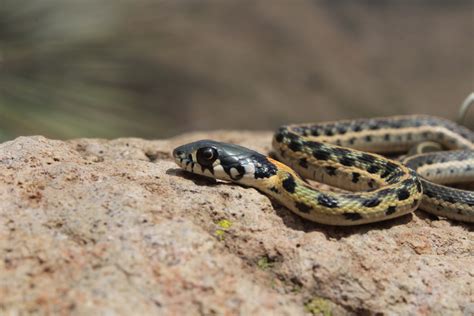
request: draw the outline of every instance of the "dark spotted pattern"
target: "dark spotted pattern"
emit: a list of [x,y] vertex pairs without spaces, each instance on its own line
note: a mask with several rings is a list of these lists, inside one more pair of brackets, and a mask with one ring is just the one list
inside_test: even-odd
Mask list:
[[377,197],[381,199],[382,199],[386,196],[393,195],[395,191],[395,189],[391,188],[385,188],[387,189],[382,189],[377,192]]
[[[417,137],[422,136],[422,140],[438,140],[447,150],[464,144],[451,136],[429,131],[422,135],[417,133],[396,134],[392,135],[388,129],[397,129],[424,126],[442,127],[464,137],[474,143],[474,133],[449,121],[426,116],[419,116],[416,120],[411,116],[397,118],[357,120],[333,123],[325,123],[298,127],[280,130],[275,136],[275,140],[284,142],[289,150],[293,152],[303,152],[311,155],[317,160],[321,161],[319,168],[324,170],[325,174],[332,176],[338,175],[338,168],[331,167],[336,163],[361,170],[348,174],[353,183],[359,183],[362,179],[367,182],[370,194],[363,198],[358,194],[352,197],[361,207],[372,208],[380,207],[386,196],[393,196],[401,202],[409,199],[410,205],[414,207],[420,203],[418,196],[424,191],[430,196],[440,200],[440,191],[445,189],[436,189],[428,190],[425,186],[426,181],[420,182],[415,172],[408,180],[406,176],[406,170],[397,163],[381,159],[376,155],[349,150],[332,144],[354,145],[355,148],[365,149],[364,144],[371,142],[376,148],[380,142],[388,141],[401,142],[412,141]],[[319,194],[316,201],[321,205],[327,207],[338,207],[347,201],[343,199],[337,200],[336,195],[324,194]],[[451,161],[444,157],[438,160],[421,158],[418,162],[415,158],[411,163],[417,167],[421,165],[432,164],[442,161]],[[378,175],[387,185],[396,185],[388,189],[377,190],[379,183],[376,176],[372,179],[366,179],[367,173]],[[306,169],[312,161],[311,158],[301,158],[292,163]],[[301,135],[321,136],[324,141],[320,142],[300,138]],[[391,205],[384,211],[388,215],[396,213],[398,209],[397,205]],[[352,219],[360,217],[357,209],[352,212],[347,212],[345,216]],[[367,130],[379,130],[384,131],[379,138],[374,134],[367,135]],[[442,198],[448,202],[456,203],[457,199],[456,194]],[[346,133],[354,133],[354,137],[339,139],[333,136],[348,134]],[[291,179],[286,179],[284,185],[291,192]],[[457,156],[454,160],[461,161],[462,157]],[[398,150],[399,145],[395,145],[393,150]],[[467,198],[462,195],[463,203]],[[348,169],[341,169],[342,174]],[[439,157],[439,153],[435,153],[436,157]],[[473,159],[472,155],[466,159]],[[412,196],[413,191],[417,192]],[[473,206],[474,201],[470,201]]]
[[281,143],[283,140],[285,135],[284,134],[280,129],[275,135],[274,138],[278,143]]
[[[348,200],[359,203],[360,207],[375,208],[380,205],[387,195],[395,196],[401,201],[409,199],[414,186],[419,193],[426,189],[428,196],[440,198],[437,187],[427,188],[414,176],[398,184],[401,179],[406,177],[406,169],[400,167],[394,163],[381,159],[377,156],[346,149],[330,144],[339,141],[340,145],[347,142],[358,144],[363,150],[365,142],[380,142],[381,138],[370,135],[356,133],[363,130],[375,130],[387,128],[406,128],[411,124],[417,126],[423,125],[438,126],[452,130],[461,129],[466,138],[474,140],[473,133],[458,127],[454,124],[447,126],[443,120],[424,117],[417,122],[413,123],[413,116],[408,119],[380,119],[340,122],[333,124],[322,124],[313,126],[290,128],[283,127],[274,135],[274,142],[283,143],[288,156],[299,157],[309,154],[318,160],[331,162],[321,164],[328,176],[336,176],[337,168],[328,165],[336,163],[349,167],[362,170],[361,173],[355,172],[351,173],[353,183],[357,183],[366,177],[366,173],[377,174],[389,184],[397,184],[393,188],[364,194],[355,194],[351,197],[332,193],[315,193],[317,204],[329,208],[336,208],[344,206]],[[245,169],[248,151],[244,155],[239,151],[230,150],[224,159],[219,159],[225,171],[232,179],[237,180],[241,179],[245,173]],[[251,158],[255,168],[255,178],[268,178],[278,173],[276,166],[265,158],[256,156]],[[298,179],[290,173],[285,176],[282,182],[283,189],[290,193],[295,193]],[[449,135],[444,137],[442,133],[428,133],[427,137],[433,138],[438,137],[446,148],[453,148],[446,144],[458,145],[458,141]],[[364,212],[358,213],[357,203],[353,210],[342,214],[348,220],[361,220]],[[294,202],[294,207],[303,213],[309,213],[315,205],[312,201],[310,206],[303,202]],[[329,136],[322,143],[300,138],[300,135],[316,135]],[[292,164],[307,168],[313,160],[309,157],[296,160]],[[332,136],[345,134],[349,132],[356,132],[354,137],[346,141],[337,139]],[[415,138],[411,135],[394,135],[394,141],[403,141]],[[396,212],[397,206],[392,204],[384,211],[388,216]],[[458,197],[452,194],[443,198],[450,203],[456,203]],[[214,174],[213,165],[204,166],[200,162],[197,167],[201,167],[202,171],[208,170]],[[379,186],[376,177],[367,182],[371,188]],[[414,207],[420,202],[416,193],[410,204]],[[427,164],[435,164],[436,160],[426,159],[420,163]],[[389,139],[392,137],[388,132],[383,138]],[[280,190],[271,186],[270,191],[275,192]],[[291,152],[304,152],[293,156]],[[470,201],[467,205],[474,205],[474,201]],[[190,161],[191,167],[194,168],[194,162]],[[347,172],[347,168],[343,168],[341,172]],[[239,161],[239,165],[235,165],[235,161]],[[182,161],[186,160],[184,153]],[[404,207],[409,207],[406,202]]]
[[385,213],[386,215],[390,215],[396,212],[396,206],[389,206],[386,211]]
[[413,180],[414,179],[410,178],[405,180],[402,182],[402,187],[409,187],[413,185]]
[[424,194],[430,198],[436,198],[444,200],[452,204],[461,201],[463,203],[472,207],[474,206],[474,197],[471,191],[451,188],[450,190],[446,190],[443,186],[436,184],[430,182],[423,179],[421,179]]
[[[331,123],[325,123],[301,126],[293,130],[300,135],[310,135],[317,136],[324,135],[328,136],[343,135],[349,131],[357,133],[366,130],[398,129],[405,128],[425,126],[430,127],[442,127],[457,134],[474,143],[474,133],[464,127],[445,119],[427,116],[418,116],[415,121],[412,116],[408,117],[403,117],[387,119],[387,118],[364,119],[343,121],[337,122],[337,124]],[[448,145],[449,141],[455,144],[456,140],[452,139],[446,140],[443,133],[438,133],[424,132],[422,135],[425,140],[439,140]],[[373,135],[365,135],[365,142],[373,142]],[[388,132],[383,138],[386,141],[390,140],[391,136]],[[413,135],[407,133],[406,140],[413,139]],[[348,143],[353,144],[356,139],[350,139]],[[401,142],[400,135],[397,136]]]
[[347,132],[347,128],[343,126],[339,126],[337,129],[338,134],[343,135]]
[[[386,183],[392,184],[399,181],[400,177],[404,174],[402,170],[395,164],[394,163],[389,161],[390,162],[386,162],[384,166],[383,165],[384,171],[381,175],[380,174],[381,178],[386,179]],[[375,171],[375,167],[370,170]]]
[[299,161],[299,165],[304,168],[306,168],[304,169],[308,168],[308,163],[306,158],[301,158]]
[[385,178],[391,174],[391,171],[389,169],[385,169],[384,171],[380,176],[382,179]]
[[373,189],[375,186],[375,181],[372,179],[371,178],[368,182],[368,184],[369,188]]
[[403,173],[400,169],[400,171],[397,170],[388,176],[386,180],[387,183],[392,184],[398,182],[403,175]]
[[334,136],[334,132],[330,129],[326,129],[325,131],[325,135],[328,136]]
[[345,148],[339,147],[335,147],[331,150],[336,154],[334,155],[341,156],[347,156],[351,154],[351,151]]
[[343,165],[346,166],[354,166],[355,162],[355,159],[348,156],[343,156],[339,158],[339,162]]
[[256,155],[251,158],[253,160],[255,167],[255,171],[254,175],[255,179],[268,178],[272,176],[276,175],[277,171],[278,170],[276,166],[268,160],[266,156],[260,155]]
[[410,196],[410,194],[408,190],[403,188],[403,189],[398,190],[397,195],[397,196],[400,201],[408,199]]
[[296,152],[301,151],[302,147],[302,143],[298,141],[293,140],[289,143],[288,147],[292,150]]
[[448,202],[453,204],[456,203],[453,197],[451,196],[450,196],[446,198],[446,202],[447,200]]
[[364,153],[360,155],[360,160],[361,160],[367,163],[368,164],[375,164],[376,162],[376,158],[372,155],[365,153]]
[[282,185],[284,189],[290,193],[294,193],[295,191],[296,183],[294,177],[290,174],[288,174],[288,177],[284,180],[282,181]]
[[394,163],[389,161],[388,163],[387,161],[385,168],[386,166],[386,169],[391,171],[392,172],[393,172],[399,169],[399,167],[395,164]]
[[[436,195],[435,194],[433,191],[426,188],[425,187],[424,194],[430,198],[432,198]],[[424,182],[423,182],[424,184],[426,183]]]
[[351,212],[346,212],[342,214],[347,220],[356,221],[362,219],[362,217],[359,213]]
[[358,182],[360,177],[360,173],[354,172],[352,172],[352,181],[353,183],[357,183]]
[[369,129],[372,130],[378,130],[380,128],[375,122],[371,122],[369,125]]
[[329,208],[334,208],[339,207],[337,200],[334,198],[324,194],[320,194],[317,199],[318,203],[323,206]]
[[314,159],[315,158],[319,160],[327,160],[329,159],[331,155],[330,152],[320,149],[315,149],[313,152]]
[[446,151],[438,152],[431,154],[426,154],[422,156],[417,156],[409,157],[402,162],[413,170],[415,170],[429,161],[431,163],[442,163],[456,161],[461,161],[470,160],[474,159],[474,151],[460,150],[462,151]]
[[310,133],[311,135],[316,137],[320,135],[318,128],[311,128]]
[[309,213],[312,208],[311,206],[306,204],[302,202],[296,202],[295,205],[298,210],[303,213]]
[[373,174],[377,173],[380,169],[380,167],[378,165],[374,164],[372,165],[370,165],[367,169],[368,172],[372,174]]
[[377,198],[371,198],[373,199],[368,199],[363,201],[362,203],[362,207],[363,206],[370,208],[378,206],[381,202],[381,200]]
[[325,166],[325,169],[328,175],[333,176],[337,175],[336,174],[336,170],[337,170],[336,168],[331,166],[327,166],[326,168]]

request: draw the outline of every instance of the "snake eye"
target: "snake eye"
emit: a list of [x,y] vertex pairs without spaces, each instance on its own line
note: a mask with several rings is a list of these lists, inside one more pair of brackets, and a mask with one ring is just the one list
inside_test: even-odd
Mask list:
[[205,147],[197,150],[196,156],[198,164],[205,166],[212,165],[212,164],[217,158],[218,154],[216,149],[212,147]]

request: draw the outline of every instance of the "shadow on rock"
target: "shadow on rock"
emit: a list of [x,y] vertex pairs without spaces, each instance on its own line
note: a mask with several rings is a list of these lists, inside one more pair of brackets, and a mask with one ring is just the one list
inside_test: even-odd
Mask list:
[[396,218],[384,221],[352,226],[335,226],[322,224],[314,222],[301,218],[277,202],[272,200],[272,205],[277,215],[281,217],[285,225],[289,228],[307,233],[316,231],[325,234],[327,238],[333,238],[338,240],[356,234],[362,235],[372,230],[386,230],[399,225],[405,225],[413,219],[413,215],[409,214]]
[[190,173],[183,170],[179,168],[171,168],[166,171],[166,174],[172,176],[180,177],[189,180],[193,181],[194,184],[201,186],[212,186],[217,184],[217,180],[210,178]]
[[418,217],[423,220],[428,222],[432,222],[441,220],[445,220],[449,222],[450,222],[451,225],[462,227],[468,231],[469,232],[473,232],[474,230],[474,225],[471,223],[458,221],[450,219],[445,218],[441,218],[436,215],[426,212],[422,210],[419,209],[415,211],[415,212],[417,216]]

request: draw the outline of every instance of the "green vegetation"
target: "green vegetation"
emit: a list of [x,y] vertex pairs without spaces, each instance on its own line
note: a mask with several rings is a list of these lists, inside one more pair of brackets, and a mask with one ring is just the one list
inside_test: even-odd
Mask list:
[[265,270],[272,268],[274,266],[274,262],[273,262],[266,256],[262,256],[264,257],[259,258],[257,262],[257,265],[260,269]]
[[215,235],[218,239],[222,240],[226,237],[225,236],[226,231],[232,227],[232,222],[226,219],[222,219],[224,220],[220,220],[217,224],[218,227],[220,228],[215,231]]
[[305,304],[305,309],[313,315],[330,316],[332,315],[332,309],[331,305],[334,304],[329,300],[320,297],[316,297],[311,300]]

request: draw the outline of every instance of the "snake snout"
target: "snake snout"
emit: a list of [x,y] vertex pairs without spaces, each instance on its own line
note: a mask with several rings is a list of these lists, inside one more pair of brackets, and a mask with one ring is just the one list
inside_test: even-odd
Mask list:
[[183,145],[174,149],[172,153],[176,163],[180,166],[184,168],[193,163],[193,158],[191,152],[188,147],[190,146]]
[[181,149],[181,145],[180,147],[174,149],[172,153],[172,154],[175,159],[178,158],[184,157],[185,152]]

